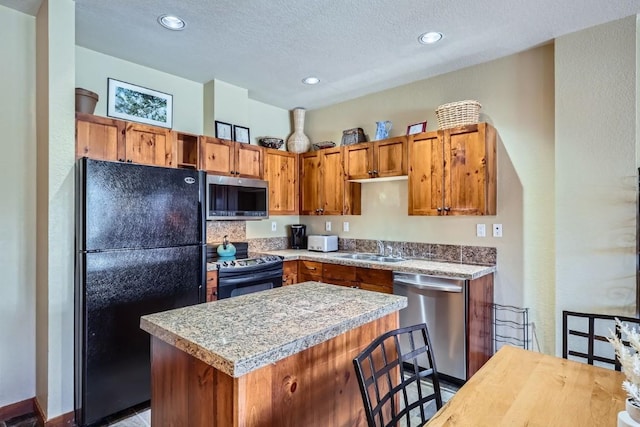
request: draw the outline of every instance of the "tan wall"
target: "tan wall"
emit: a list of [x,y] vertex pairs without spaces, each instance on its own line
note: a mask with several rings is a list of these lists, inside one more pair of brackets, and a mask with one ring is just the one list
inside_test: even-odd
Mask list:
[[2,275],[0,290],[0,371],[0,407],[30,398],[35,395],[35,303],[35,265],[34,261],[36,228],[36,185],[34,177],[34,166],[36,158],[35,123],[35,56],[33,50],[35,42],[35,18],[0,5],[0,21],[5,23],[0,29],[0,57],[12,59],[3,63],[0,88],[4,101],[0,105],[0,129],[4,130],[0,141],[0,197],[0,271]]
[[[531,319],[536,323],[541,347],[545,352],[552,352],[554,343],[554,260],[554,88],[553,45],[548,45],[501,59],[374,94],[329,107],[308,112],[305,130],[312,141],[331,140],[340,142],[342,130],[361,126],[371,138],[375,136],[375,121],[390,120],[394,123],[390,136],[405,134],[407,124],[428,120],[428,130],[436,129],[435,107],[443,103],[465,99],[477,99],[482,103],[481,120],[492,123],[498,131],[498,215],[485,217],[417,217],[407,215],[407,181],[363,184],[363,212],[361,216],[333,217],[301,217],[301,222],[309,224],[311,232],[323,232],[326,220],[332,221],[332,232],[347,237],[399,240],[498,247],[498,268],[495,297],[496,302],[531,307]],[[503,238],[475,237],[476,223],[485,223],[489,231],[492,223],[503,223]],[[341,232],[343,219],[350,221],[350,232]]]
[[624,315],[633,314],[635,309],[637,184],[636,141],[637,117],[637,75],[636,16],[561,37],[556,42],[556,253],[556,303],[558,320],[563,309]]

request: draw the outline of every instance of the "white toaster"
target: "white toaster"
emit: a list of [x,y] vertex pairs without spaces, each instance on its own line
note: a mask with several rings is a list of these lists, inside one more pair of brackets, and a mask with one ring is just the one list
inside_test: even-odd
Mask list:
[[336,251],[338,250],[338,236],[334,235],[309,235],[307,239],[307,249],[311,251],[327,252]]

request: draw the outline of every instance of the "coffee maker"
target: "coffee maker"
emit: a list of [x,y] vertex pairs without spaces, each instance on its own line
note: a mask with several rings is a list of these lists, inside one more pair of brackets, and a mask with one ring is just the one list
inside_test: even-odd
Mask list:
[[290,241],[290,245],[291,249],[306,249],[307,245],[306,236],[306,225],[300,224],[294,224],[290,225],[291,231]]

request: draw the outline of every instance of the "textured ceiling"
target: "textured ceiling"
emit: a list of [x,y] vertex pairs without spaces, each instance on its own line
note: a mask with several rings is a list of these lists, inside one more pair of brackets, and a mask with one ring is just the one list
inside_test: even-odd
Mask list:
[[[77,45],[202,83],[217,79],[248,89],[250,98],[287,109],[300,106],[310,109],[320,107],[501,57],[545,43],[559,36],[599,24],[639,13],[640,0],[351,0],[294,1],[290,0],[107,0],[76,0],[76,41]],[[187,29],[179,32],[168,31],[157,24],[157,17],[164,13],[177,14],[187,22]],[[33,14],[41,0],[0,0],[1,4]],[[441,31],[446,35],[440,43],[428,46],[418,44],[417,39],[421,33],[432,30]],[[310,75],[318,76],[322,81],[316,86],[302,85],[301,79]]]

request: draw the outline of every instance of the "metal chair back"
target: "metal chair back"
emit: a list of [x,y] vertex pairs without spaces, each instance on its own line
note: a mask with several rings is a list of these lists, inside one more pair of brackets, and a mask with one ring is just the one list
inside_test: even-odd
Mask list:
[[[608,341],[606,337],[610,337],[612,332],[621,338],[621,332],[614,322],[616,318],[632,327],[638,328],[640,324],[640,319],[630,317],[567,311],[563,311],[563,347],[562,354],[563,358],[585,362],[590,364],[620,371],[621,367],[617,359],[612,345]],[[625,345],[629,343],[624,341]]]
[[434,412],[442,407],[441,390],[431,344],[426,324],[420,324],[386,332],[378,337],[353,360],[369,427],[379,427],[396,426],[403,419],[406,426],[425,424],[430,416],[427,406],[435,401],[435,410],[429,408]]

